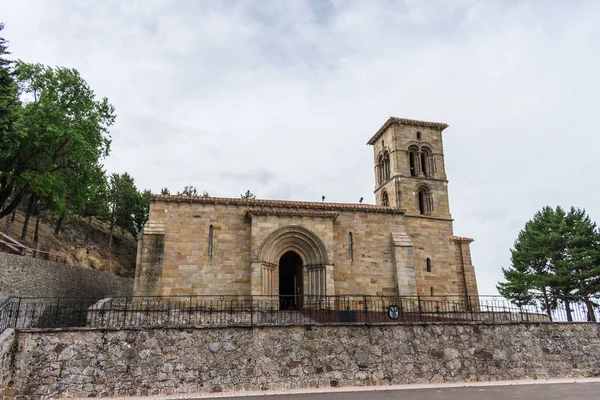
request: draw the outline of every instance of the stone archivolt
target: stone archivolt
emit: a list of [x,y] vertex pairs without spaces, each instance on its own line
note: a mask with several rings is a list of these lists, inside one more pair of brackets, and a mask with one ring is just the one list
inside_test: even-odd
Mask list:
[[327,253],[323,242],[311,231],[301,226],[286,226],[275,231],[264,242],[259,253],[260,262],[277,265],[282,255],[289,251],[295,251],[301,258],[304,266],[324,265],[328,263]]
[[301,258],[304,272],[305,288],[304,295],[327,295],[326,283],[327,279],[326,275],[328,260],[326,248],[320,238],[310,230],[301,226],[294,225],[280,228],[271,233],[264,242],[259,252],[259,259],[262,266],[262,294],[277,295],[274,291],[275,286],[273,282],[276,278],[274,273],[278,272],[277,265],[282,256],[291,250]]

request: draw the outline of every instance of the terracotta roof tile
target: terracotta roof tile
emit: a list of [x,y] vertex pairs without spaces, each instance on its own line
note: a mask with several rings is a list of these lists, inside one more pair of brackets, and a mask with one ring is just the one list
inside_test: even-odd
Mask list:
[[401,118],[394,117],[390,117],[366,144],[373,145],[378,138],[393,124],[401,124],[418,126],[431,127],[439,129],[442,131],[448,127],[448,125],[444,123],[436,122],[432,122],[416,120]]
[[454,241],[461,242],[470,243],[474,241],[474,239],[466,237],[454,236],[453,239]]
[[173,195],[154,194],[151,199],[155,201],[200,203],[209,204],[224,204],[243,205],[251,207],[268,207],[297,208],[317,210],[335,210],[383,212],[397,214],[404,214],[406,210],[400,210],[385,206],[381,206],[369,204],[353,203],[312,202],[300,201],[277,200],[255,199],[230,198],[212,197]]

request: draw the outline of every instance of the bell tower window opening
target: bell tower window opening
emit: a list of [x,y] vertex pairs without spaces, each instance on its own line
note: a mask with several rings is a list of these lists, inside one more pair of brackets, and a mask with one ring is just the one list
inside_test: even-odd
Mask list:
[[419,211],[421,215],[430,215],[433,211],[433,198],[431,194],[427,188],[423,187],[418,190],[418,203]]
[[432,157],[431,153],[429,149],[423,148],[420,153],[421,169],[421,170],[426,177],[428,177],[432,176],[433,171],[432,164]]
[[211,257],[213,256],[213,225],[210,225],[209,230],[208,250],[208,256]]
[[386,180],[386,181],[390,179],[390,157],[388,152],[386,151],[384,154],[383,158],[384,180]]
[[410,172],[410,176],[417,176],[419,172],[419,161],[418,150],[415,148],[410,148],[409,151],[409,160]]
[[383,191],[382,194],[381,202],[382,206],[389,206],[389,197],[387,192],[385,191]]
[[425,176],[428,177],[429,175],[429,169],[427,164],[428,160],[428,156],[426,152],[422,152],[420,156],[421,160],[421,169]]
[[378,183],[381,184],[384,182],[384,159],[383,155],[380,155],[378,161],[377,165]]
[[353,262],[353,236],[352,232],[349,232],[348,236],[349,246],[349,256],[350,262]]

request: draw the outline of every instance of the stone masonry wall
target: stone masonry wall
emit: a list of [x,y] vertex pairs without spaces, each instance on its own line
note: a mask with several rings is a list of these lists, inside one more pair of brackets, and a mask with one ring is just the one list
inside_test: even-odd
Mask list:
[[[433,295],[461,295],[461,283],[458,279],[458,271],[461,265],[457,262],[455,245],[452,240],[453,234],[452,221],[423,217],[414,217],[406,216],[406,228],[414,246],[414,260],[418,294],[422,296],[430,296],[433,287]],[[431,271],[427,273],[426,264],[427,258],[431,259]]]
[[22,297],[87,297],[110,296],[131,296],[133,291],[133,279],[120,277],[107,272],[86,269],[59,263],[4,253],[0,253],[0,299],[11,296]]
[[14,329],[8,329],[1,333],[0,334],[0,395],[3,392],[12,380],[12,374],[13,370],[12,366],[14,358],[16,339]]
[[[392,234],[406,233],[402,215],[393,215],[352,212],[341,213],[334,222],[335,256],[334,276],[336,288],[336,294],[364,294],[388,296],[407,295],[407,293],[398,293],[398,282],[396,276],[396,267],[393,256],[393,249]],[[349,255],[349,232],[353,233],[353,260],[351,261]],[[407,263],[411,260],[402,260]]]
[[[396,267],[393,262],[392,234],[405,232],[403,216],[399,214],[340,210],[338,216],[332,222],[330,218],[290,216],[269,216],[253,217],[252,222],[247,216],[248,205],[153,201],[150,207],[150,222],[156,225],[165,224],[164,253],[162,258],[159,284],[151,290],[146,290],[149,286],[147,276],[140,276],[136,284],[136,295],[175,295],[251,295],[251,262],[261,262],[258,252],[264,242],[274,231],[285,226],[300,226],[310,230],[323,242],[326,249],[329,263],[333,265],[333,278],[335,282],[335,294],[397,295]],[[144,234],[142,254],[149,253],[148,248],[154,246]],[[353,261],[349,256],[349,232],[353,233]],[[212,256],[208,251],[210,225],[213,227]],[[450,287],[445,293],[446,286],[440,286],[440,294],[456,293],[455,287]],[[440,270],[446,266],[438,256]],[[454,266],[449,274],[456,274]],[[274,272],[278,277],[278,268]]]
[[[454,244],[456,255],[456,264],[458,267],[457,273],[459,285],[459,295],[465,295],[465,285],[468,297],[475,297],[479,296],[476,278],[475,269],[472,264],[472,260],[469,243],[465,243],[455,242]],[[464,262],[464,277],[461,266]]]
[[43,398],[49,396],[80,397],[142,395],[291,388],[498,380],[600,376],[600,324],[526,324],[504,325],[466,324],[446,325],[424,324],[384,326],[328,326],[202,329],[105,330],[18,332],[13,372],[14,385],[3,393],[10,398],[23,394],[27,398]]

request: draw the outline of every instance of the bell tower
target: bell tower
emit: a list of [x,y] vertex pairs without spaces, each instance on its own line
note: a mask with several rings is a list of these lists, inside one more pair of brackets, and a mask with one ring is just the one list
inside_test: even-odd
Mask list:
[[449,210],[448,183],[446,174],[442,141],[442,132],[449,126],[445,123],[421,121],[390,117],[368,142],[374,149],[375,192],[377,205],[387,206],[404,211],[404,225],[412,251],[417,294],[421,296],[457,295],[462,297],[477,296],[477,286],[474,268],[471,263],[470,246],[472,239],[454,236],[453,229],[453,220]]
[[374,160],[376,204],[406,210],[406,215],[415,217],[451,219],[448,198],[447,179],[445,170],[442,140],[442,133],[449,125],[442,123],[421,121],[391,117],[384,124],[367,143],[374,148]]

